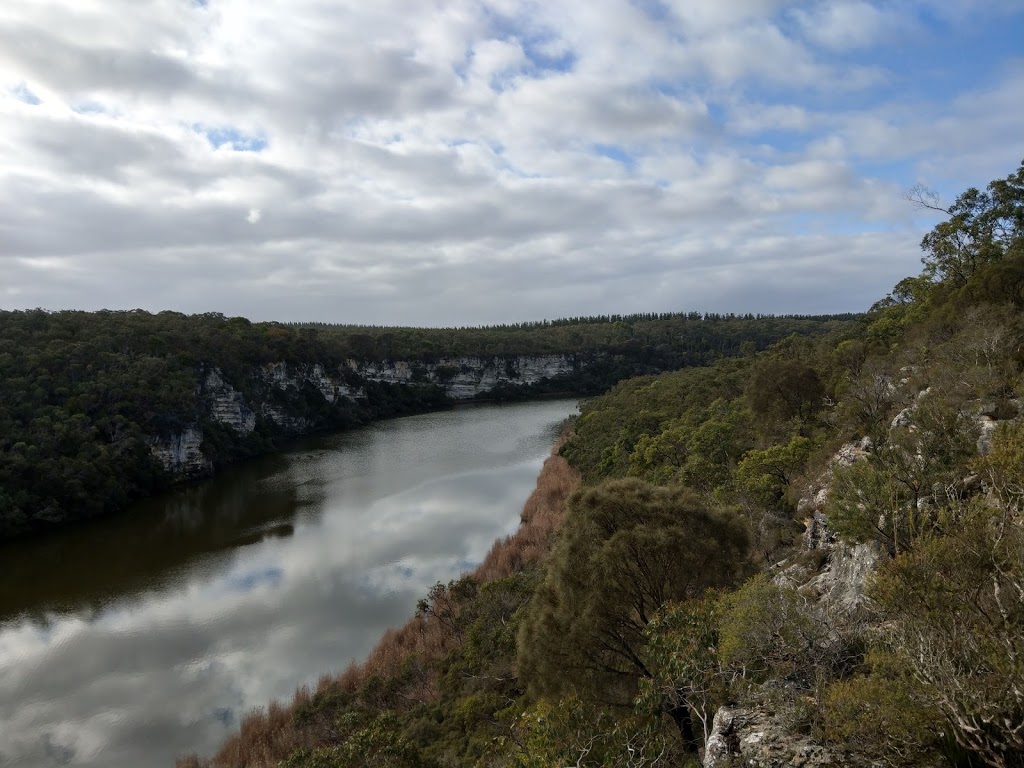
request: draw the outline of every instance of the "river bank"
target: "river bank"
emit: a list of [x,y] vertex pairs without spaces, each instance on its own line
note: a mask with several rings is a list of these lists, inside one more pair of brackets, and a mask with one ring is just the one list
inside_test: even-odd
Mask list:
[[193,749],[209,755],[234,731],[250,708],[289,696],[302,684],[314,685],[321,673],[367,657],[387,630],[404,624],[433,583],[452,580],[483,561],[494,541],[515,532],[523,505],[562,422],[577,404],[571,400],[476,406],[381,422],[361,429],[305,440],[288,452],[247,461],[197,485],[145,501],[143,510],[0,546],[5,582],[18,587],[0,590],[0,763],[44,767],[58,760],[75,767],[112,768],[173,764],[175,757]]
[[[505,655],[501,662],[511,678],[509,618],[529,597],[536,568],[548,555],[555,534],[563,520],[567,499],[580,486],[580,477],[558,453],[568,436],[568,424],[562,431],[537,476],[536,484],[520,513],[520,523],[515,532],[496,541],[480,565],[422,600],[416,615],[399,628],[388,630],[364,662],[354,663],[339,674],[325,674],[316,685],[300,688],[289,703],[273,702],[246,715],[237,732],[209,759],[193,754],[177,761],[178,768],[214,768],[271,766],[296,755],[308,755],[338,742],[340,734],[334,721],[341,711],[357,709],[354,705],[369,689],[392,688],[386,699],[403,699],[414,708],[445,700],[444,668],[466,645],[466,632],[460,628],[476,610],[482,593],[511,591],[512,599],[474,628],[486,630],[488,647],[476,648],[480,653]],[[505,631],[504,644],[492,635],[497,620]]]

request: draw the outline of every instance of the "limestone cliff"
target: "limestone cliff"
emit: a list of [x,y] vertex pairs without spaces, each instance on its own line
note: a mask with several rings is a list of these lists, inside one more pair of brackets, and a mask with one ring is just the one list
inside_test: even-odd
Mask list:
[[249,442],[242,454],[259,452],[260,439],[297,436],[319,430],[363,423],[379,416],[368,400],[367,388],[375,384],[396,387],[408,393],[427,389],[444,394],[426,405],[436,407],[446,401],[460,401],[484,398],[499,390],[505,392],[567,377],[583,365],[565,354],[534,357],[473,357],[445,358],[432,363],[413,363],[402,360],[377,362],[348,360],[338,365],[273,363],[230,375],[216,366],[197,371],[195,390],[197,406],[182,429],[168,435],[153,436],[150,440],[151,452],[172,475],[189,479],[211,473],[216,462],[211,455],[209,433],[213,425],[226,427],[234,440]]
[[435,384],[444,388],[448,396],[455,400],[464,400],[482,397],[501,385],[516,387],[535,384],[544,379],[555,379],[572,372],[576,367],[576,362],[568,355],[548,355],[536,357],[475,357],[443,358],[434,363],[412,363],[405,361],[387,361],[380,363],[349,361],[348,366],[350,370],[366,380],[389,383],[412,384]]

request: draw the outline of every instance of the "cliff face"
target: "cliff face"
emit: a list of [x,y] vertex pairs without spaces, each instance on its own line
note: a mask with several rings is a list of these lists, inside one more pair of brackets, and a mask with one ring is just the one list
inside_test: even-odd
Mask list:
[[333,369],[320,364],[271,363],[231,378],[216,366],[200,372],[196,382],[197,409],[186,426],[176,433],[150,439],[151,451],[169,473],[188,479],[211,473],[215,462],[207,445],[211,425],[227,427],[234,438],[254,441],[260,435],[291,437],[335,426],[363,422],[375,415],[367,403],[367,385],[377,384],[397,386],[405,390],[440,389],[448,399],[459,401],[485,397],[495,390],[522,387],[571,374],[580,365],[564,354],[535,357],[467,357],[442,359],[435,363],[412,363],[405,361],[368,362],[349,360]]
[[545,378],[551,379],[571,373],[576,368],[573,359],[565,355],[548,355],[535,357],[484,358],[476,357],[443,358],[436,363],[411,363],[404,361],[386,361],[382,363],[363,363],[349,360],[348,366],[350,370],[364,379],[377,382],[404,384],[433,384],[444,387],[447,395],[455,400],[474,399],[485,395],[500,385],[519,386],[535,384]]

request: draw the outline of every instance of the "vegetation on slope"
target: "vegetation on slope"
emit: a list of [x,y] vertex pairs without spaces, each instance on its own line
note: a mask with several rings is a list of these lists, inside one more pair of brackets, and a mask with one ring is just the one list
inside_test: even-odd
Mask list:
[[[1024,429],[1021,415],[1024,321],[1024,165],[1014,175],[958,198],[945,221],[924,239],[925,273],[904,281],[874,308],[865,326],[826,338],[787,338],[768,352],[625,382],[585,406],[570,440],[545,468],[540,488],[575,467],[586,485],[566,502],[572,482],[559,482],[545,518],[565,524],[548,526],[530,558],[502,556],[505,566],[434,588],[411,625],[385,639],[370,661],[245,721],[242,733],[208,763],[215,766],[638,766],[695,764],[722,704],[771,711],[776,726],[831,751],[833,762],[850,765],[1019,767],[1024,764]],[[817,502],[846,544],[881,558],[865,599],[842,610],[814,590],[822,559],[854,550],[810,550],[798,547],[798,534]],[[809,509],[797,503],[822,475],[831,480]],[[831,460],[843,446],[854,460]],[[183,767],[208,764],[190,757]]]

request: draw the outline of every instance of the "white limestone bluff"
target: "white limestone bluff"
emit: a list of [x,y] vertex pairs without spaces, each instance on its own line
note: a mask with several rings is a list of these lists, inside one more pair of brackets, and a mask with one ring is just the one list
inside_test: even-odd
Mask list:
[[571,372],[574,368],[573,360],[567,355],[549,355],[534,357],[483,358],[477,357],[442,358],[435,363],[419,363],[404,361],[387,361],[380,363],[367,363],[350,360],[347,364],[352,371],[365,379],[378,382],[411,384],[422,383],[436,384],[444,387],[448,396],[456,400],[473,399],[486,394],[499,385],[522,386],[536,383],[545,378],[554,378]]
[[199,373],[195,390],[199,406],[192,422],[172,434],[150,438],[151,451],[169,473],[185,479],[208,475],[214,467],[203,451],[203,422],[215,422],[231,429],[240,436],[249,436],[260,424],[282,436],[298,436],[324,427],[309,411],[310,402],[329,408],[355,407],[366,395],[365,386],[367,382],[416,387],[440,387],[448,398],[458,401],[485,398],[499,387],[505,391],[568,375],[582,367],[582,363],[566,355],[441,358],[435,362],[391,361],[375,362],[348,360],[332,369],[320,364],[290,364],[282,361],[264,365],[230,377],[220,368],[212,367]]

